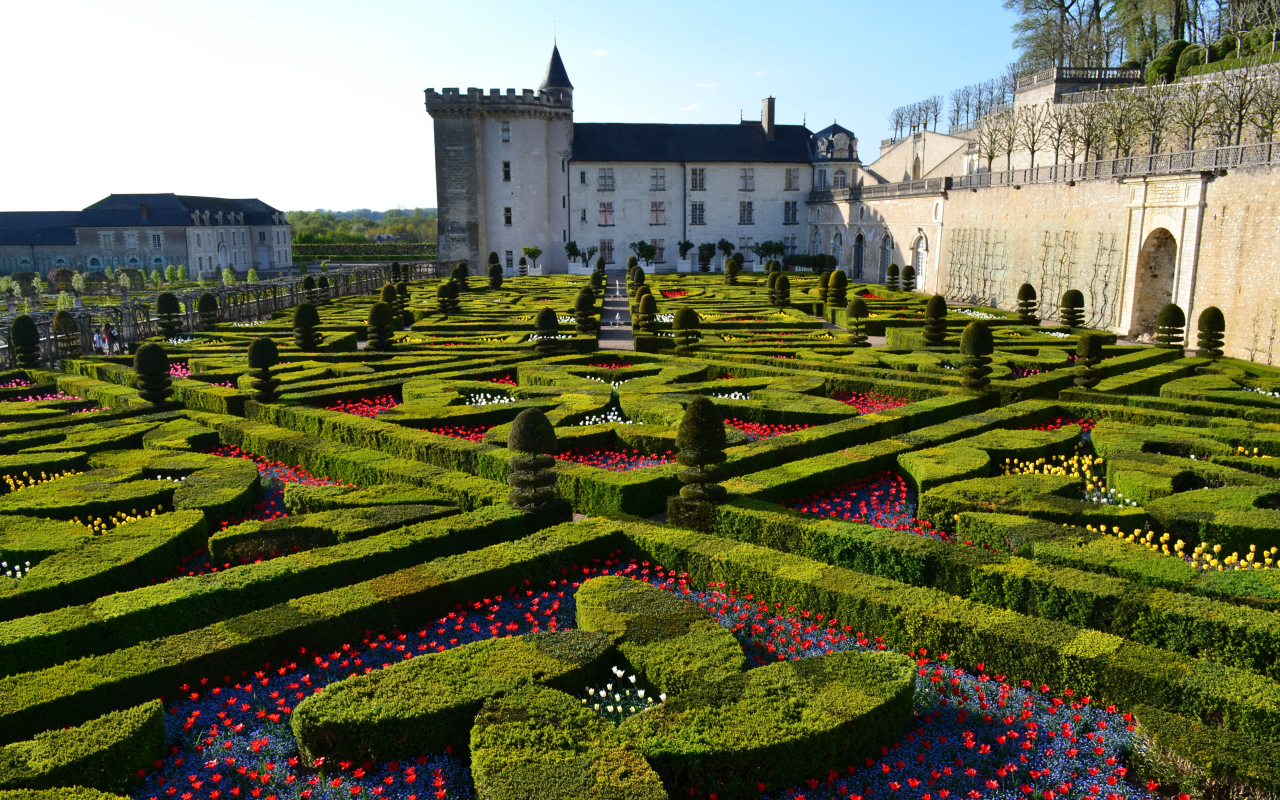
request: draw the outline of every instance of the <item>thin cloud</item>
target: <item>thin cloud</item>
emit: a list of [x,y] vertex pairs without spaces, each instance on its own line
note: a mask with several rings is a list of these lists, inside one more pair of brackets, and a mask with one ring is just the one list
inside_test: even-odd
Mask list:
[[757,71],[752,74],[757,77],[762,77],[766,75],[766,71]]
[[697,83],[694,88],[705,89],[713,88],[717,85],[714,83]]
[[690,111],[695,109],[699,107],[700,103],[695,102],[689,105],[680,108],[681,111]]
[[603,57],[608,55],[608,51],[604,50],[599,50],[592,54],[596,57]]

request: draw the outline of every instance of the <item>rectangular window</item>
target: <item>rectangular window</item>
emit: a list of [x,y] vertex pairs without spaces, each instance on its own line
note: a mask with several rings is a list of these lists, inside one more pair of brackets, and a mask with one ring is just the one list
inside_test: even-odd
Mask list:
[[650,218],[650,225],[666,225],[665,214],[665,202],[661,201],[651,201]]
[[784,251],[784,255],[793,255],[797,253],[797,237],[795,236],[783,237]]
[[[265,232],[261,231],[259,233],[259,242],[265,242]],[[159,247],[159,238],[160,237],[156,236],[156,246]]]
[[114,233],[100,233],[100,243],[103,250],[112,250],[114,246]]
[[501,140],[504,142],[510,142],[510,122],[505,121],[501,123]]
[[740,214],[739,225],[754,225],[753,210],[753,201],[740,201]]
[[651,239],[650,243],[656,250],[654,261],[656,263],[665,263],[665,239]]
[[201,270],[202,268],[203,270],[204,262],[204,257],[199,255],[198,260],[198,264]]
[[754,168],[742,168],[740,176],[740,191],[754,191]]
[[606,264],[610,264],[614,263],[614,243],[612,239],[600,239],[599,257],[603,258]]
[[800,187],[800,168],[787,168],[785,179],[785,191],[799,191]]
[[614,191],[615,186],[614,181],[614,173],[612,168],[602,168],[598,170],[598,182],[597,187],[598,191]]
[[225,242],[225,231],[219,229],[218,234],[218,241],[221,243]]
[[512,207],[504,207],[503,213],[504,221],[504,226],[512,226]]
[[610,226],[614,225],[614,210],[612,202],[599,202],[599,226]]
[[125,243],[127,249],[137,249],[138,245],[137,240],[137,234],[133,232],[127,232],[125,235]]
[[580,172],[580,185],[586,185],[587,183],[585,170]]
[[196,236],[196,243],[197,247],[201,247],[202,246],[201,241],[201,234],[197,233]]
[[650,185],[650,191],[665,191],[665,168],[651,168]]
[[693,201],[690,206],[690,225],[705,225],[705,203],[701,201]]
[[798,224],[798,201],[784,201],[784,219],[783,224],[786,225]]
[[587,213],[584,207],[581,211],[581,215],[580,220],[582,224],[587,224]]
[[505,251],[505,264],[507,269],[514,269],[514,256],[513,251],[507,250],[509,251]]
[[504,182],[509,182],[511,179],[511,162],[507,161],[502,161],[502,173]]
[[705,191],[705,168],[690,168],[690,191]]
[[563,195],[562,196],[562,209],[567,207],[567,197]]
[[152,249],[161,249],[161,234],[151,234],[152,242]]
[[817,182],[816,190],[821,191],[825,191],[827,188],[827,171],[824,169],[817,172],[816,184]]

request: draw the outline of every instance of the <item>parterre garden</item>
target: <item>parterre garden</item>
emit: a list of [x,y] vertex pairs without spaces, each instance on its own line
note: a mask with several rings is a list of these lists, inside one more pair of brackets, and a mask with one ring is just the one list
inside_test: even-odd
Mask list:
[[636,350],[598,350],[603,276],[391,282],[381,295],[308,304],[253,326],[214,326],[141,345],[133,356],[67,359],[64,371],[46,370],[30,355],[0,382],[0,788],[90,798],[104,791],[146,800],[525,798],[742,798],[932,800],[1272,796],[1280,785],[1280,371],[1246,362],[1183,355],[1181,322],[1166,314],[1163,347],[1118,346],[1113,335],[1083,330],[1069,301],[1061,325],[1037,324],[1033,298],[1018,312],[945,306],[940,298],[802,273],[644,276],[642,270],[606,282],[629,297]]

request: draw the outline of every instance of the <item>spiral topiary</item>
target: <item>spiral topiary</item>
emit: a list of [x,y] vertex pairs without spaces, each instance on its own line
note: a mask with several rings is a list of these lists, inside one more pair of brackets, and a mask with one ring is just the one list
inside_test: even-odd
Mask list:
[[[267,337],[257,337],[248,346],[248,363],[249,367],[251,398],[260,403],[274,403],[278,398],[277,391],[281,381],[273,376],[272,369],[279,364],[278,348],[275,342]],[[297,325],[297,315],[295,311],[295,332]],[[314,315],[314,306],[308,306]]]
[[965,365],[963,369],[964,385],[971,390],[984,390],[990,383],[990,356],[994,348],[994,341],[991,331],[984,322],[975,321],[968,324],[961,335],[960,351]]
[[830,277],[836,273],[833,271],[820,273],[817,280],[818,296],[819,302],[826,304],[828,301],[829,285]]
[[911,292],[915,291],[916,285],[916,271],[913,266],[909,265],[902,268],[901,275],[901,291]]
[[1022,322],[1032,325],[1038,325],[1038,303],[1036,291],[1030,283],[1023,283],[1017,291],[1017,312]]
[[561,348],[558,340],[559,330],[558,316],[555,311],[549,308],[542,308],[535,317],[535,328],[537,337],[534,349],[540,355],[545,357],[557,354]]
[[465,262],[458,262],[460,263],[451,270],[450,277],[458,286],[460,292],[464,292],[470,289],[468,282],[469,274],[469,270]]
[[679,356],[689,355],[695,348],[699,340],[698,331],[700,323],[700,317],[694,309],[683,305],[674,312],[672,326],[675,345],[675,354]]
[[849,344],[856,348],[862,348],[869,347],[868,337],[862,327],[862,321],[869,316],[869,311],[864,300],[859,297],[855,297],[848,304],[846,311],[846,330],[848,334],[846,339]]
[[135,354],[134,367],[140,397],[145,401],[155,404],[164,402],[172,393],[169,369],[169,360],[166,352],[159,344],[149,342],[141,345]]
[[391,306],[384,302],[378,301],[371,306],[367,319],[367,348],[371,350],[385,352],[393,349],[393,335],[394,313]]
[[166,291],[158,294],[155,308],[158,319],[158,325],[161,335],[167,339],[176,337],[181,333],[184,326],[181,316],[181,305],[174,294]]
[[201,328],[207,331],[212,329],[218,323],[219,308],[217,298],[209,292],[206,292],[201,294],[197,302],[197,313]]
[[728,477],[721,465],[727,459],[725,454],[726,438],[722,414],[711,400],[703,396],[696,396],[687,404],[677,432],[679,479],[682,484],[679,495],[668,498],[667,511],[670,523],[709,533],[713,531],[717,505],[723,504],[727,498],[727,491],[719,483]]
[[573,520],[572,509],[557,491],[558,478],[554,470],[557,444],[554,428],[541,410],[530,408],[521,412],[512,423],[506,447],[513,455],[508,458],[509,474],[506,482],[511,487],[508,494],[509,504],[524,514],[531,531]]
[[841,269],[831,272],[828,282],[827,306],[835,309],[844,308],[847,302],[847,295],[848,277]]
[[791,303],[790,292],[790,278],[786,275],[779,272],[777,280],[774,286],[774,303],[778,308],[783,309],[789,307]]
[[65,370],[68,360],[82,355],[82,346],[79,325],[71,312],[61,308],[54,315],[52,322],[52,331],[56,342],[58,357]]
[[595,316],[597,312],[595,304],[596,298],[594,291],[590,287],[585,287],[579,292],[575,302],[575,318],[577,334],[588,335],[599,329],[599,323]]
[[1060,300],[1059,321],[1061,325],[1075,329],[1084,327],[1084,295],[1078,290],[1071,289],[1064,292]]
[[900,287],[899,272],[898,264],[890,263],[886,270],[886,280],[885,284],[888,289],[894,291],[898,291]]
[[1213,305],[1203,310],[1198,319],[1197,356],[1213,359],[1222,358],[1223,350],[1225,327],[1225,319],[1222,311]]
[[1102,339],[1097,334],[1086,333],[1079,338],[1076,350],[1077,357],[1074,384],[1083,389],[1091,389],[1099,383],[1101,377],[1096,368],[1101,361],[1102,351]]
[[488,285],[491,290],[496,290],[501,288],[504,277],[504,271],[500,264],[492,263],[488,269]]
[[36,323],[29,315],[18,315],[11,325],[10,337],[14,348],[17,363],[21,368],[30,369],[37,367],[40,362],[40,346],[39,333]]
[[293,318],[294,341],[299,350],[309,352],[318,350],[323,339],[322,335],[318,330],[320,319],[316,307],[310,303],[302,303],[295,308]]
[[926,347],[938,347],[943,345],[947,335],[947,325],[946,318],[948,311],[945,299],[940,295],[933,295],[925,306],[924,336]]
[[1180,348],[1184,345],[1186,323],[1185,314],[1179,306],[1171,303],[1165,305],[1157,315],[1155,340],[1161,348]]
[[656,335],[657,331],[656,324],[657,305],[656,300],[652,294],[645,294],[640,299],[638,307],[638,320],[637,329],[651,336]]

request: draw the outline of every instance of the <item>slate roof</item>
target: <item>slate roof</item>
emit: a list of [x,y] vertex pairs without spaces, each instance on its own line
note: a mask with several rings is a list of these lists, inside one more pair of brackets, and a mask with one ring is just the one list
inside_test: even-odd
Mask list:
[[774,142],[766,141],[762,124],[753,121],[734,124],[585,123],[573,123],[573,160],[596,162],[654,161],[659,162],[731,162],[810,163],[810,132],[805,126],[776,125]]
[[[243,213],[247,225],[272,225],[271,214],[277,210],[257,199],[231,199],[176,195],[172,193],[157,194],[113,194],[79,211],[33,212],[0,212],[0,245],[76,245],[75,227],[175,227],[191,225],[190,211],[201,210]],[[142,216],[142,204],[147,206],[146,220]]]
[[54,211],[52,212],[14,212],[0,213],[0,245],[74,245],[76,241],[74,226],[80,212],[72,211]]
[[553,49],[546,74],[540,86],[540,90],[555,89],[574,89],[568,77],[557,47],[553,45]]

